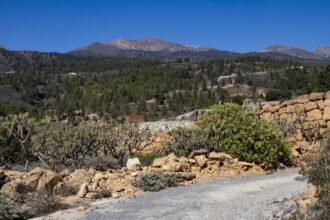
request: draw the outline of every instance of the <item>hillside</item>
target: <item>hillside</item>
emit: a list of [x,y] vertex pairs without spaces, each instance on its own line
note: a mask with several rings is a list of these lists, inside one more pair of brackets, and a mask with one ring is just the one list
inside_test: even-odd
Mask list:
[[[144,114],[147,120],[176,116],[197,109],[205,108],[221,101],[230,101],[241,103],[243,99],[249,97],[253,99],[284,99],[296,94],[302,94],[314,91],[323,91],[330,87],[328,83],[327,74],[329,70],[318,65],[307,63],[300,63],[297,58],[294,64],[293,59],[271,59],[268,54],[284,58],[281,54],[273,53],[263,53],[264,57],[260,56],[256,53],[235,57],[235,55],[227,51],[226,56],[232,56],[232,59],[219,59],[195,62],[189,59],[183,59],[171,62],[155,60],[135,58],[87,56],[76,56],[54,53],[23,52],[2,50],[1,57],[3,67],[0,76],[0,89],[2,93],[0,97],[0,114],[5,115],[12,112],[18,112],[26,109],[42,116],[46,110],[54,109],[60,117],[73,116],[73,112],[81,111],[86,112],[94,112],[107,117],[115,117],[133,114]],[[147,57],[157,55],[158,51],[139,51],[139,56],[143,54]],[[214,57],[220,56],[216,50],[198,52],[201,54],[205,53],[205,57],[214,52]],[[191,51],[168,52],[183,57]],[[232,75],[235,77],[224,80],[220,77]],[[268,91],[276,91],[268,95]],[[125,52],[133,53],[132,49]],[[72,71],[76,74],[68,74]]]

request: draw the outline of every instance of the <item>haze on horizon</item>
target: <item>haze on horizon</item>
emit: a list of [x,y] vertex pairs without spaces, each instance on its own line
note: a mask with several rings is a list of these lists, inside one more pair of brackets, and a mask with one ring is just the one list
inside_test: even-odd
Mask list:
[[140,1],[118,0],[88,0],[52,1],[32,0],[28,1],[10,0],[2,0],[0,4],[1,11],[0,16],[1,33],[0,38],[0,45],[10,50],[29,50],[66,52],[96,42],[104,42],[122,38],[132,40],[152,37],[182,44],[203,47],[209,47],[238,52],[258,51],[273,44],[280,44],[289,45],[314,51],[318,46],[330,46],[330,2],[323,0],[302,0],[282,1],[256,0],[246,1],[240,0],[228,1],[218,1],[210,0],[198,1],[194,0],[188,1],[156,1],[144,0]]

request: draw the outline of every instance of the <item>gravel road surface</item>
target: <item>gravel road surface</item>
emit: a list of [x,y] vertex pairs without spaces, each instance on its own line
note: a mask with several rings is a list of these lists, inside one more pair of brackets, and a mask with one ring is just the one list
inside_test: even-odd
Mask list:
[[144,194],[132,199],[124,198],[113,200],[105,200],[92,203],[90,207],[84,211],[79,212],[74,209],[68,210],[64,214],[56,213],[37,219],[67,219],[71,220],[80,219],[92,220],[119,219],[127,220],[144,219],[155,219],[159,220],[164,219],[197,219],[209,220],[218,219],[249,219],[253,220],[260,219],[278,219],[295,211],[295,203],[293,199],[298,195],[307,191],[307,183],[294,180],[298,175],[298,171],[289,171],[286,172],[260,176],[252,176],[243,178],[223,179],[219,179],[200,184],[174,188],[169,188],[160,192],[154,193]]

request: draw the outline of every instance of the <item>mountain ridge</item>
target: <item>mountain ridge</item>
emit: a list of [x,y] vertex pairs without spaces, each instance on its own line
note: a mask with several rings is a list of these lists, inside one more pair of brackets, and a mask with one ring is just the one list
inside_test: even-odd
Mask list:
[[[98,42],[82,47],[76,49],[68,52],[68,54],[75,55],[100,56],[110,56],[108,57],[116,56],[133,57],[170,60],[185,57],[191,58],[196,61],[201,60],[219,58],[235,59],[239,55],[254,53],[253,52],[245,53],[238,53],[229,51],[225,51],[209,47],[207,48],[201,48],[196,46],[180,44],[164,40],[153,38],[145,38],[137,40],[129,40],[122,38],[120,38],[115,40],[102,43]],[[278,44],[274,44],[256,53],[264,55],[275,53],[288,55],[303,59],[329,60],[330,56],[330,46],[318,47],[315,51],[311,51],[286,45]]]
[[279,44],[274,44],[260,51],[261,53],[270,52],[276,52],[298,57],[306,59],[325,59],[329,57],[330,57],[330,47],[326,46],[327,47],[318,47],[315,51],[311,51],[300,48],[298,48],[291,46]]
[[87,46],[81,47],[68,52],[68,54],[77,55],[89,55],[110,56],[114,56],[119,55],[123,51],[139,51],[156,52],[160,52],[164,51],[168,52],[189,51],[196,51],[194,52],[218,50],[214,48],[200,48],[196,46],[180,44],[164,40],[153,38],[145,38],[138,40],[129,40],[122,38],[120,38],[115,40],[102,43],[99,42],[93,43]]

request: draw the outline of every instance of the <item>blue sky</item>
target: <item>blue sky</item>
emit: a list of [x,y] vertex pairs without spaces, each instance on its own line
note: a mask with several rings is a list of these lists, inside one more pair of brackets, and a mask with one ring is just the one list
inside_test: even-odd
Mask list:
[[122,37],[126,39],[139,39],[149,37],[158,38],[184,44],[195,45],[201,47],[214,47],[220,49],[241,52],[258,51],[272,44],[284,44],[312,50],[319,46],[330,46],[330,0],[217,0],[189,0],[141,0],[137,1],[119,0],[0,0],[0,45],[11,50],[29,50],[67,52],[73,49],[96,42],[110,41]]

